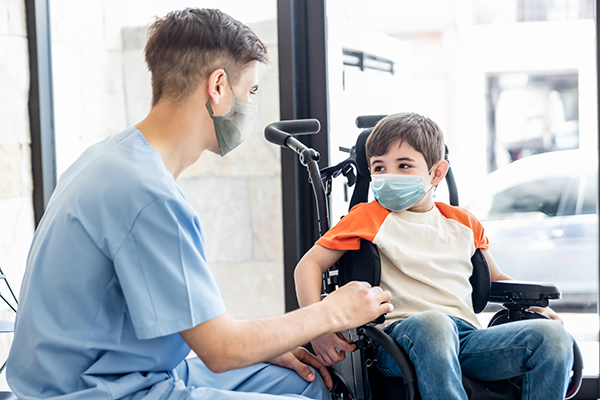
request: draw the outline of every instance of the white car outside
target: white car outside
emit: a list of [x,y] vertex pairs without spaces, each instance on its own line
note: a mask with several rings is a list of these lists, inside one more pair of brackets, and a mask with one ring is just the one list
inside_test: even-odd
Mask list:
[[563,301],[555,304],[568,305],[572,308],[595,308],[598,286],[598,274],[597,161],[596,153],[580,150],[567,150],[540,154],[524,158],[499,169],[486,177],[476,197],[465,203],[465,207],[474,213],[483,223],[491,244],[490,250],[503,272],[517,280],[552,282],[560,288],[563,294]]

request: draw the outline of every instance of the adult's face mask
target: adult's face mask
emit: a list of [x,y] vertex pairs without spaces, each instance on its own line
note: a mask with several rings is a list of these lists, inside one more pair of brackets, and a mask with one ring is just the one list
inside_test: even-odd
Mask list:
[[231,82],[226,66],[224,69],[226,74],[228,83],[233,95],[231,110],[225,116],[215,116],[210,103],[210,98],[206,103],[206,107],[213,122],[221,158],[245,141],[252,132],[257,114],[257,104],[236,97]]
[[418,204],[431,190],[433,186],[427,191],[424,190],[424,186],[425,180],[423,176],[402,175],[394,174],[380,174],[371,176],[371,186],[376,200],[385,208],[396,212],[404,211]]

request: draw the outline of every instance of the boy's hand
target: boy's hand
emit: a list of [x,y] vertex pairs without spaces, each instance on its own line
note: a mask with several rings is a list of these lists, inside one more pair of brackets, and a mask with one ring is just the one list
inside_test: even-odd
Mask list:
[[316,378],[313,372],[309,367],[310,366],[318,371],[328,389],[331,390],[333,386],[331,375],[325,366],[313,355],[303,347],[298,347],[298,348],[266,361],[269,362],[268,363],[293,370],[297,372],[299,376],[309,382],[313,382]]
[[388,291],[384,291],[379,287],[373,287],[367,282],[352,281],[327,296],[320,304],[327,307],[327,312],[335,326],[333,331],[342,331],[360,326],[374,320],[383,314],[391,312],[394,308],[390,302],[392,296]]
[[351,340],[346,339],[340,332],[336,333],[330,333],[320,336],[312,341],[311,343],[317,357],[324,365],[329,366],[333,365],[345,359],[345,351],[352,352],[356,347]]
[[548,307],[542,308],[537,307],[533,307],[529,309],[531,311],[538,312],[548,317],[552,320],[558,322],[564,326],[564,322],[555,311]]

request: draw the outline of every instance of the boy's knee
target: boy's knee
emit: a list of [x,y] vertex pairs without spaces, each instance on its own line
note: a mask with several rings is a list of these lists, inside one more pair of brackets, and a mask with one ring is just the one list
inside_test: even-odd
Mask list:
[[403,323],[408,325],[406,327],[433,340],[437,337],[446,338],[450,335],[457,332],[456,326],[450,317],[438,311],[427,311],[415,314],[406,319]]
[[535,335],[539,344],[539,349],[553,359],[560,360],[572,359],[573,355],[573,338],[565,329],[561,324],[553,321],[541,320],[529,321],[530,325],[529,330],[531,334]]
[[412,343],[429,347],[438,346],[444,347],[458,342],[458,334],[456,326],[450,317],[438,311],[425,311],[411,316],[396,326],[389,335],[399,343],[404,339],[409,338]]

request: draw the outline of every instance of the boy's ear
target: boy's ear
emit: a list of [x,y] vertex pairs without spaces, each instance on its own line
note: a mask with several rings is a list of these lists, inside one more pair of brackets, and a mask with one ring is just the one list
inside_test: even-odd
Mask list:
[[449,164],[448,162],[444,160],[439,160],[434,166],[433,172],[434,176],[431,183],[435,186],[442,182],[442,181],[445,177],[447,173],[449,168]]

